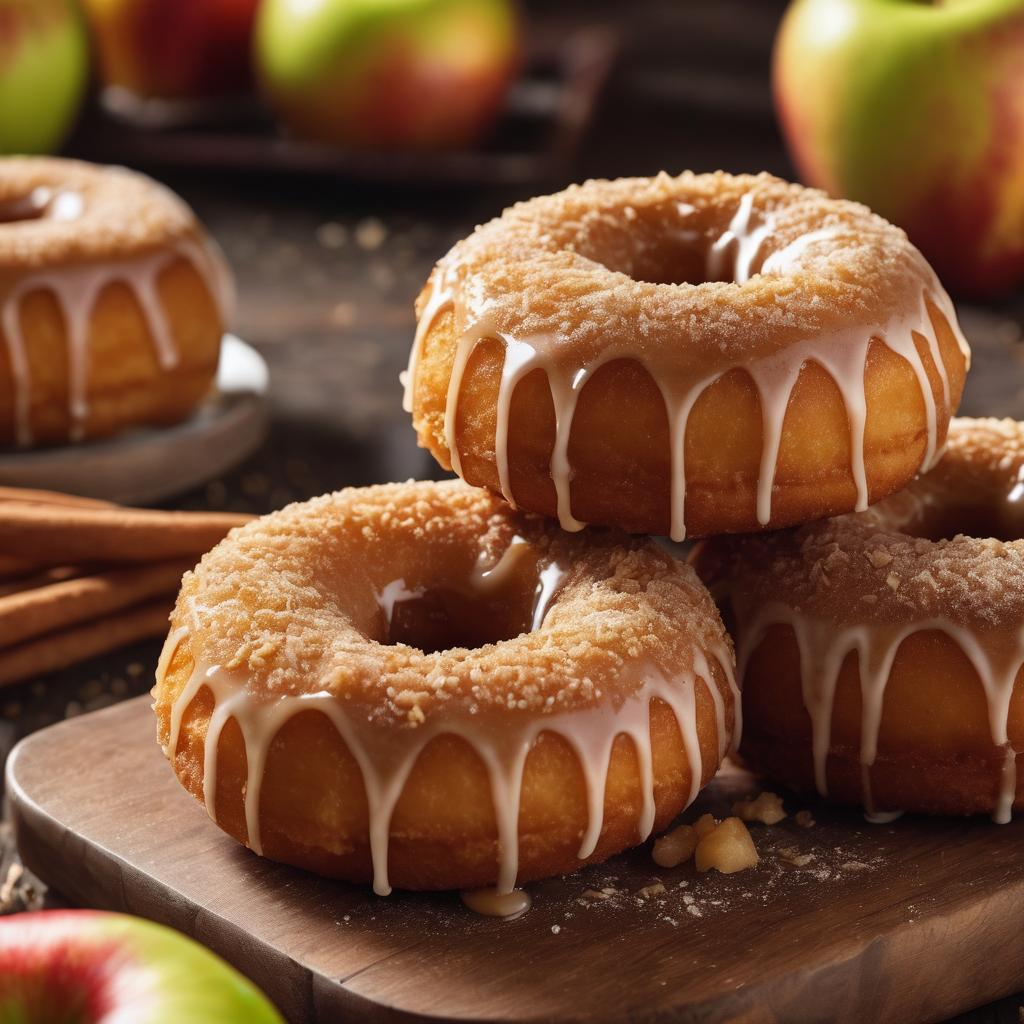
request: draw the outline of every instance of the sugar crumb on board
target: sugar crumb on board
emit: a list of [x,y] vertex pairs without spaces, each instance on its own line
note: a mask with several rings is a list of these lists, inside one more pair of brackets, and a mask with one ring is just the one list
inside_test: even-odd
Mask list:
[[[862,845],[837,845],[816,829],[817,821],[808,809],[787,814],[779,796],[759,794],[727,806],[748,816],[748,823],[738,817],[720,819],[705,813],[668,830],[647,848],[652,872],[648,877],[628,881],[620,875],[603,874],[600,866],[589,868],[573,902],[587,913],[610,914],[626,911],[654,916],[660,924],[675,927],[714,917],[738,905],[771,904],[797,892],[809,894],[816,886],[848,884],[885,866],[886,858],[866,852]],[[720,830],[725,821],[736,822],[731,828],[742,827],[756,848],[757,862],[733,876],[716,871],[698,872],[695,855],[697,845]]]

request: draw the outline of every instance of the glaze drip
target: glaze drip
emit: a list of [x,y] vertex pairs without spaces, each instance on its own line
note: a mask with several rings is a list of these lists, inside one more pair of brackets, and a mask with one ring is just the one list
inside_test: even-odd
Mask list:
[[943,631],[959,646],[977,673],[986,695],[989,725],[993,745],[1005,753],[998,796],[992,811],[995,822],[1009,822],[1016,791],[1016,751],[1010,744],[1008,734],[1010,704],[1018,671],[1024,663],[1024,630],[1009,637],[999,632],[981,633],[956,624],[944,618],[930,618],[907,625],[864,623],[843,628],[800,612],[782,603],[769,603],[746,621],[738,610],[737,677],[741,685],[749,659],[772,626],[783,625],[791,627],[799,650],[803,703],[811,721],[815,784],[819,795],[828,795],[827,762],[832,743],[832,716],[837,683],[844,660],[851,651],[858,654],[861,695],[860,761],[862,768],[862,801],[873,821],[893,820],[875,807],[871,786],[871,766],[875,763],[887,682],[900,644],[915,632]]
[[519,918],[529,910],[532,904],[531,896],[517,889],[509,893],[500,893],[495,889],[480,889],[461,893],[462,902],[471,910],[480,915],[512,920]]
[[[160,273],[180,258],[190,262],[207,282],[223,323],[227,323],[232,303],[230,279],[220,254],[210,245],[182,238],[169,249],[127,260],[67,266],[33,273],[21,279],[3,297],[0,307],[0,325],[5,339],[14,383],[15,435],[20,446],[32,444],[31,415],[32,389],[31,373],[21,321],[21,304],[28,295],[42,290],[53,293],[63,318],[67,337],[69,369],[69,408],[72,440],[82,440],[89,411],[88,396],[90,316],[99,295],[109,284],[124,283],[132,292],[144,317],[161,368],[166,372],[177,366],[180,357],[157,289]],[[59,193],[49,197],[49,190],[37,190],[46,193],[51,216],[66,219],[74,215],[74,193]]]
[[[922,339],[948,405],[951,386],[928,305],[932,303],[948,323],[966,359],[970,356],[950,299],[933,275],[921,289],[916,308],[887,322],[849,328],[791,345],[767,357],[718,370],[704,378],[680,386],[671,366],[671,353],[645,357],[628,343],[612,339],[595,356],[573,360],[558,336],[539,334],[516,336],[497,329],[487,302],[460,280],[457,251],[436,266],[419,320],[408,367],[403,376],[405,410],[412,412],[417,369],[424,341],[439,315],[453,313],[457,343],[448,386],[444,418],[444,436],[454,472],[463,475],[457,430],[460,393],[467,366],[477,343],[492,338],[504,343],[505,355],[496,404],[495,459],[501,494],[514,505],[509,469],[509,423],[512,395],[523,378],[537,368],[545,372],[554,406],[556,428],[549,472],[556,491],[558,519],[563,529],[575,531],[586,525],[573,515],[571,489],[573,471],[568,451],[579,394],[597,369],[613,359],[634,359],[646,368],[661,391],[668,418],[671,466],[670,535],[676,541],[684,540],[686,483],[685,440],[689,415],[702,392],[732,369],[741,368],[751,376],[761,399],[763,435],[757,490],[757,520],[762,525],[769,525],[782,432],[790,396],[804,364],[816,361],[835,381],[845,406],[850,428],[851,472],[856,488],[856,510],[866,509],[870,498],[864,455],[866,404],[864,374],[870,343],[876,338],[911,365],[924,400],[928,440],[921,468],[927,471],[938,458],[939,417],[927,367],[915,339]],[[844,229],[826,228],[807,232],[761,261],[763,246],[776,228],[772,215],[755,215],[753,192],[746,192],[726,230],[708,246],[706,261],[708,279],[744,282],[759,274],[788,274],[824,244],[835,243]],[[686,204],[677,204],[683,217],[694,211]]]
[[[369,809],[369,837],[375,893],[389,894],[388,854],[391,816],[419,755],[433,738],[447,734],[459,736],[473,747],[488,772],[497,826],[499,858],[496,894],[503,896],[513,892],[518,872],[518,823],[523,769],[531,747],[543,731],[559,735],[573,748],[580,762],[587,790],[588,824],[581,838],[579,856],[582,861],[593,854],[602,833],[605,783],[615,737],[623,733],[634,742],[640,767],[642,804],[638,822],[638,842],[649,837],[656,819],[649,714],[652,700],[662,700],[675,715],[693,780],[687,802],[696,796],[704,771],[696,728],[696,685],[702,679],[714,700],[719,747],[723,751],[728,738],[724,702],[712,678],[707,657],[694,650],[693,671],[669,676],[652,664],[640,671],[635,691],[617,707],[608,702],[569,712],[540,712],[517,715],[480,715],[463,708],[413,729],[397,732],[349,711],[344,701],[329,691],[261,700],[248,692],[244,675],[215,665],[198,664],[172,706],[166,755],[173,758],[179,741],[184,713],[203,687],[213,695],[214,708],[205,738],[203,792],[208,814],[217,820],[218,743],[226,723],[235,719],[245,744],[247,771],[244,801],[248,846],[261,854],[260,793],[269,750],[276,733],[297,713],[317,709],[333,723],[361,768]],[[169,635],[157,671],[161,680],[187,631],[182,629]],[[739,709],[729,652],[724,647],[712,653],[727,678]]]

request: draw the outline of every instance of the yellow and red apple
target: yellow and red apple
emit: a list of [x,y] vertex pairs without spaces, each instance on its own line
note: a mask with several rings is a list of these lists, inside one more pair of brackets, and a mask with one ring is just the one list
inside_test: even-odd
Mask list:
[[492,123],[518,62],[519,44],[518,24],[512,0],[264,0],[259,11],[255,39],[257,72],[268,101],[295,136],[319,141],[383,147],[435,147],[468,144],[479,138]]
[[241,93],[251,86],[251,33],[259,0],[82,0],[96,44],[100,76],[105,86],[116,86],[142,98],[189,99]]
[[797,169],[805,182],[865,203],[906,230],[949,287],[965,293],[994,296],[1024,281],[1024,0],[795,0],[787,11],[776,42],[774,57],[774,91],[781,124]]
[[88,75],[88,43],[86,31],[73,0],[0,0],[0,153],[47,153],[57,148],[67,132],[84,96]]
[[124,915],[91,911],[55,911],[13,916],[0,920],[0,1022],[78,1021],[99,1024],[116,1021],[151,1024],[284,1024],[282,1017],[250,982],[209,951],[169,928]]

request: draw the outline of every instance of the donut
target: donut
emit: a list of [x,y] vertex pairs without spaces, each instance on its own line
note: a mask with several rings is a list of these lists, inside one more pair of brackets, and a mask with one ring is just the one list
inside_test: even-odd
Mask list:
[[231,532],[183,582],[153,689],[160,741],[179,780],[223,830],[265,857],[354,882],[372,881],[376,892],[495,887],[507,894],[515,884],[573,870],[635,845],[676,816],[714,774],[732,739],[736,706],[731,647],[713,602],[690,568],[652,542],[610,531],[568,536],[545,518],[515,512],[497,497],[454,480],[353,488],[286,508]]
[[557,517],[565,530],[578,530],[587,522],[674,538],[777,528],[867,507],[933,464],[960,396],[970,356],[947,294],[905,234],[864,208],[772,177],[688,174],[592,182],[514,206],[458,244],[436,266],[418,300],[418,327],[405,380],[405,401],[421,445],[467,482],[488,488],[522,509]]
[[187,206],[170,191],[145,176],[124,169],[51,158],[3,158],[0,167],[0,444],[52,444],[107,436],[134,426],[168,424],[185,418],[207,393],[216,372],[220,343],[231,304],[231,285],[224,261]]
[[946,452],[933,471],[869,510],[773,534],[704,540],[692,556],[700,574],[721,602],[735,641],[745,721],[741,754],[750,766],[786,783],[886,817],[901,812],[962,815],[989,812],[1002,823],[1024,803],[1024,779],[1017,779],[1018,752],[1024,749],[1024,633],[1024,508],[1024,424],[1008,420],[954,419]]

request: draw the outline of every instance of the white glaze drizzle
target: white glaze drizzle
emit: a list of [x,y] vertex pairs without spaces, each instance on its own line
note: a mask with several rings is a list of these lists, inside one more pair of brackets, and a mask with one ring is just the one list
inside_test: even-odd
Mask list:
[[[449,734],[461,737],[475,749],[489,775],[497,825],[499,852],[498,894],[512,892],[518,871],[518,821],[523,768],[530,749],[543,731],[561,735],[578,755],[587,790],[588,823],[580,842],[579,858],[591,856],[602,832],[605,780],[615,738],[624,733],[634,742],[640,767],[642,803],[638,824],[638,842],[648,838],[654,825],[655,809],[649,718],[651,700],[661,699],[676,716],[693,781],[687,802],[696,796],[704,769],[696,730],[696,684],[702,677],[712,695],[717,692],[705,657],[696,655],[693,670],[669,678],[653,666],[645,668],[635,692],[616,707],[610,700],[570,712],[537,713],[532,715],[488,714],[466,709],[451,712],[415,729],[379,726],[364,715],[350,713],[344,702],[328,691],[264,700],[250,695],[242,673],[199,662],[172,707],[166,753],[172,758],[178,745],[184,712],[204,686],[213,695],[214,707],[205,738],[203,793],[208,813],[216,821],[217,755],[221,731],[232,718],[238,724],[246,750],[247,776],[244,799],[248,844],[257,853],[262,852],[260,829],[260,794],[270,743],[287,721],[300,711],[319,710],[334,724],[362,771],[369,811],[369,835],[375,892],[383,896],[390,892],[387,868],[390,824],[394,809],[421,752],[435,736]],[[185,633],[179,629],[168,638],[157,673],[160,680]],[[735,692],[735,682],[727,649],[712,652]],[[724,749],[726,731],[721,694],[715,701],[719,746]]]
[[[866,405],[864,373],[870,343],[875,337],[911,364],[925,404],[928,442],[920,470],[931,469],[938,457],[938,415],[927,368],[914,341],[915,333],[925,340],[931,363],[939,377],[946,406],[949,401],[949,378],[926,302],[931,301],[946,319],[966,360],[970,351],[961,333],[951,300],[933,276],[930,288],[922,290],[916,310],[888,322],[851,328],[790,346],[773,355],[742,366],[751,376],[760,396],[763,426],[762,454],[757,487],[757,519],[763,526],[770,523],[773,491],[785,416],[792,390],[805,363],[817,362],[830,374],[840,391],[850,423],[851,470],[856,488],[856,511],[866,508],[870,499],[864,456]],[[417,367],[424,341],[438,315],[453,309],[458,339],[446,396],[444,434],[454,472],[461,475],[462,463],[456,434],[459,399],[465,371],[477,343],[492,337],[505,343],[505,357],[496,404],[495,458],[501,494],[514,505],[509,469],[508,438],[512,395],[520,381],[536,368],[545,372],[555,410],[556,435],[549,473],[556,489],[558,518],[563,529],[577,531],[585,525],[573,515],[571,496],[572,468],[568,453],[576,406],[582,388],[599,367],[612,359],[643,359],[626,345],[611,344],[593,359],[581,365],[563,366],[556,356],[554,339],[542,336],[513,337],[496,329],[487,315],[473,315],[463,299],[453,266],[443,260],[436,269],[417,329],[404,381],[406,410],[412,412]],[[775,228],[770,215],[755,223],[752,193],[745,194],[726,231],[710,247],[707,259],[708,278],[745,282],[758,273],[783,273],[794,268],[808,249],[841,236],[841,229],[820,229],[806,233],[757,264],[762,247]],[[685,438],[689,414],[703,391],[732,368],[726,368],[682,390],[647,365],[663,396],[669,423],[671,458],[670,536],[679,542],[685,538]]]
[[1010,703],[1018,671],[1024,663],[1024,627],[1010,639],[1000,633],[982,634],[941,618],[930,618],[899,627],[870,622],[842,627],[809,616],[781,603],[773,602],[762,606],[749,622],[737,619],[737,679],[742,683],[749,658],[772,626],[783,625],[791,627],[799,650],[803,702],[811,721],[815,785],[820,795],[828,795],[827,761],[832,742],[831,735],[835,692],[843,662],[850,652],[857,652],[861,692],[860,763],[862,767],[862,798],[864,806],[877,822],[883,813],[874,808],[870,770],[876,759],[886,686],[900,644],[910,635],[926,631],[942,631],[956,643],[973,666],[985,692],[992,745],[1005,751],[999,793],[993,809],[993,819],[1002,824],[1009,820],[1016,791],[1016,754],[1008,738]]
[[[0,308],[0,323],[6,343],[14,386],[15,436],[20,446],[32,443],[30,420],[32,388],[31,374],[21,322],[22,301],[33,292],[48,291],[54,295],[63,318],[68,345],[70,434],[72,440],[82,440],[88,415],[89,333],[91,314],[98,296],[109,284],[122,283],[132,291],[145,320],[161,369],[172,370],[179,362],[179,355],[157,287],[160,274],[178,259],[186,259],[204,276],[225,326],[233,303],[230,276],[220,253],[211,241],[203,244],[183,238],[167,249],[130,259],[73,265],[36,272],[21,279],[3,298]],[[61,214],[60,195],[54,198],[55,214]]]

